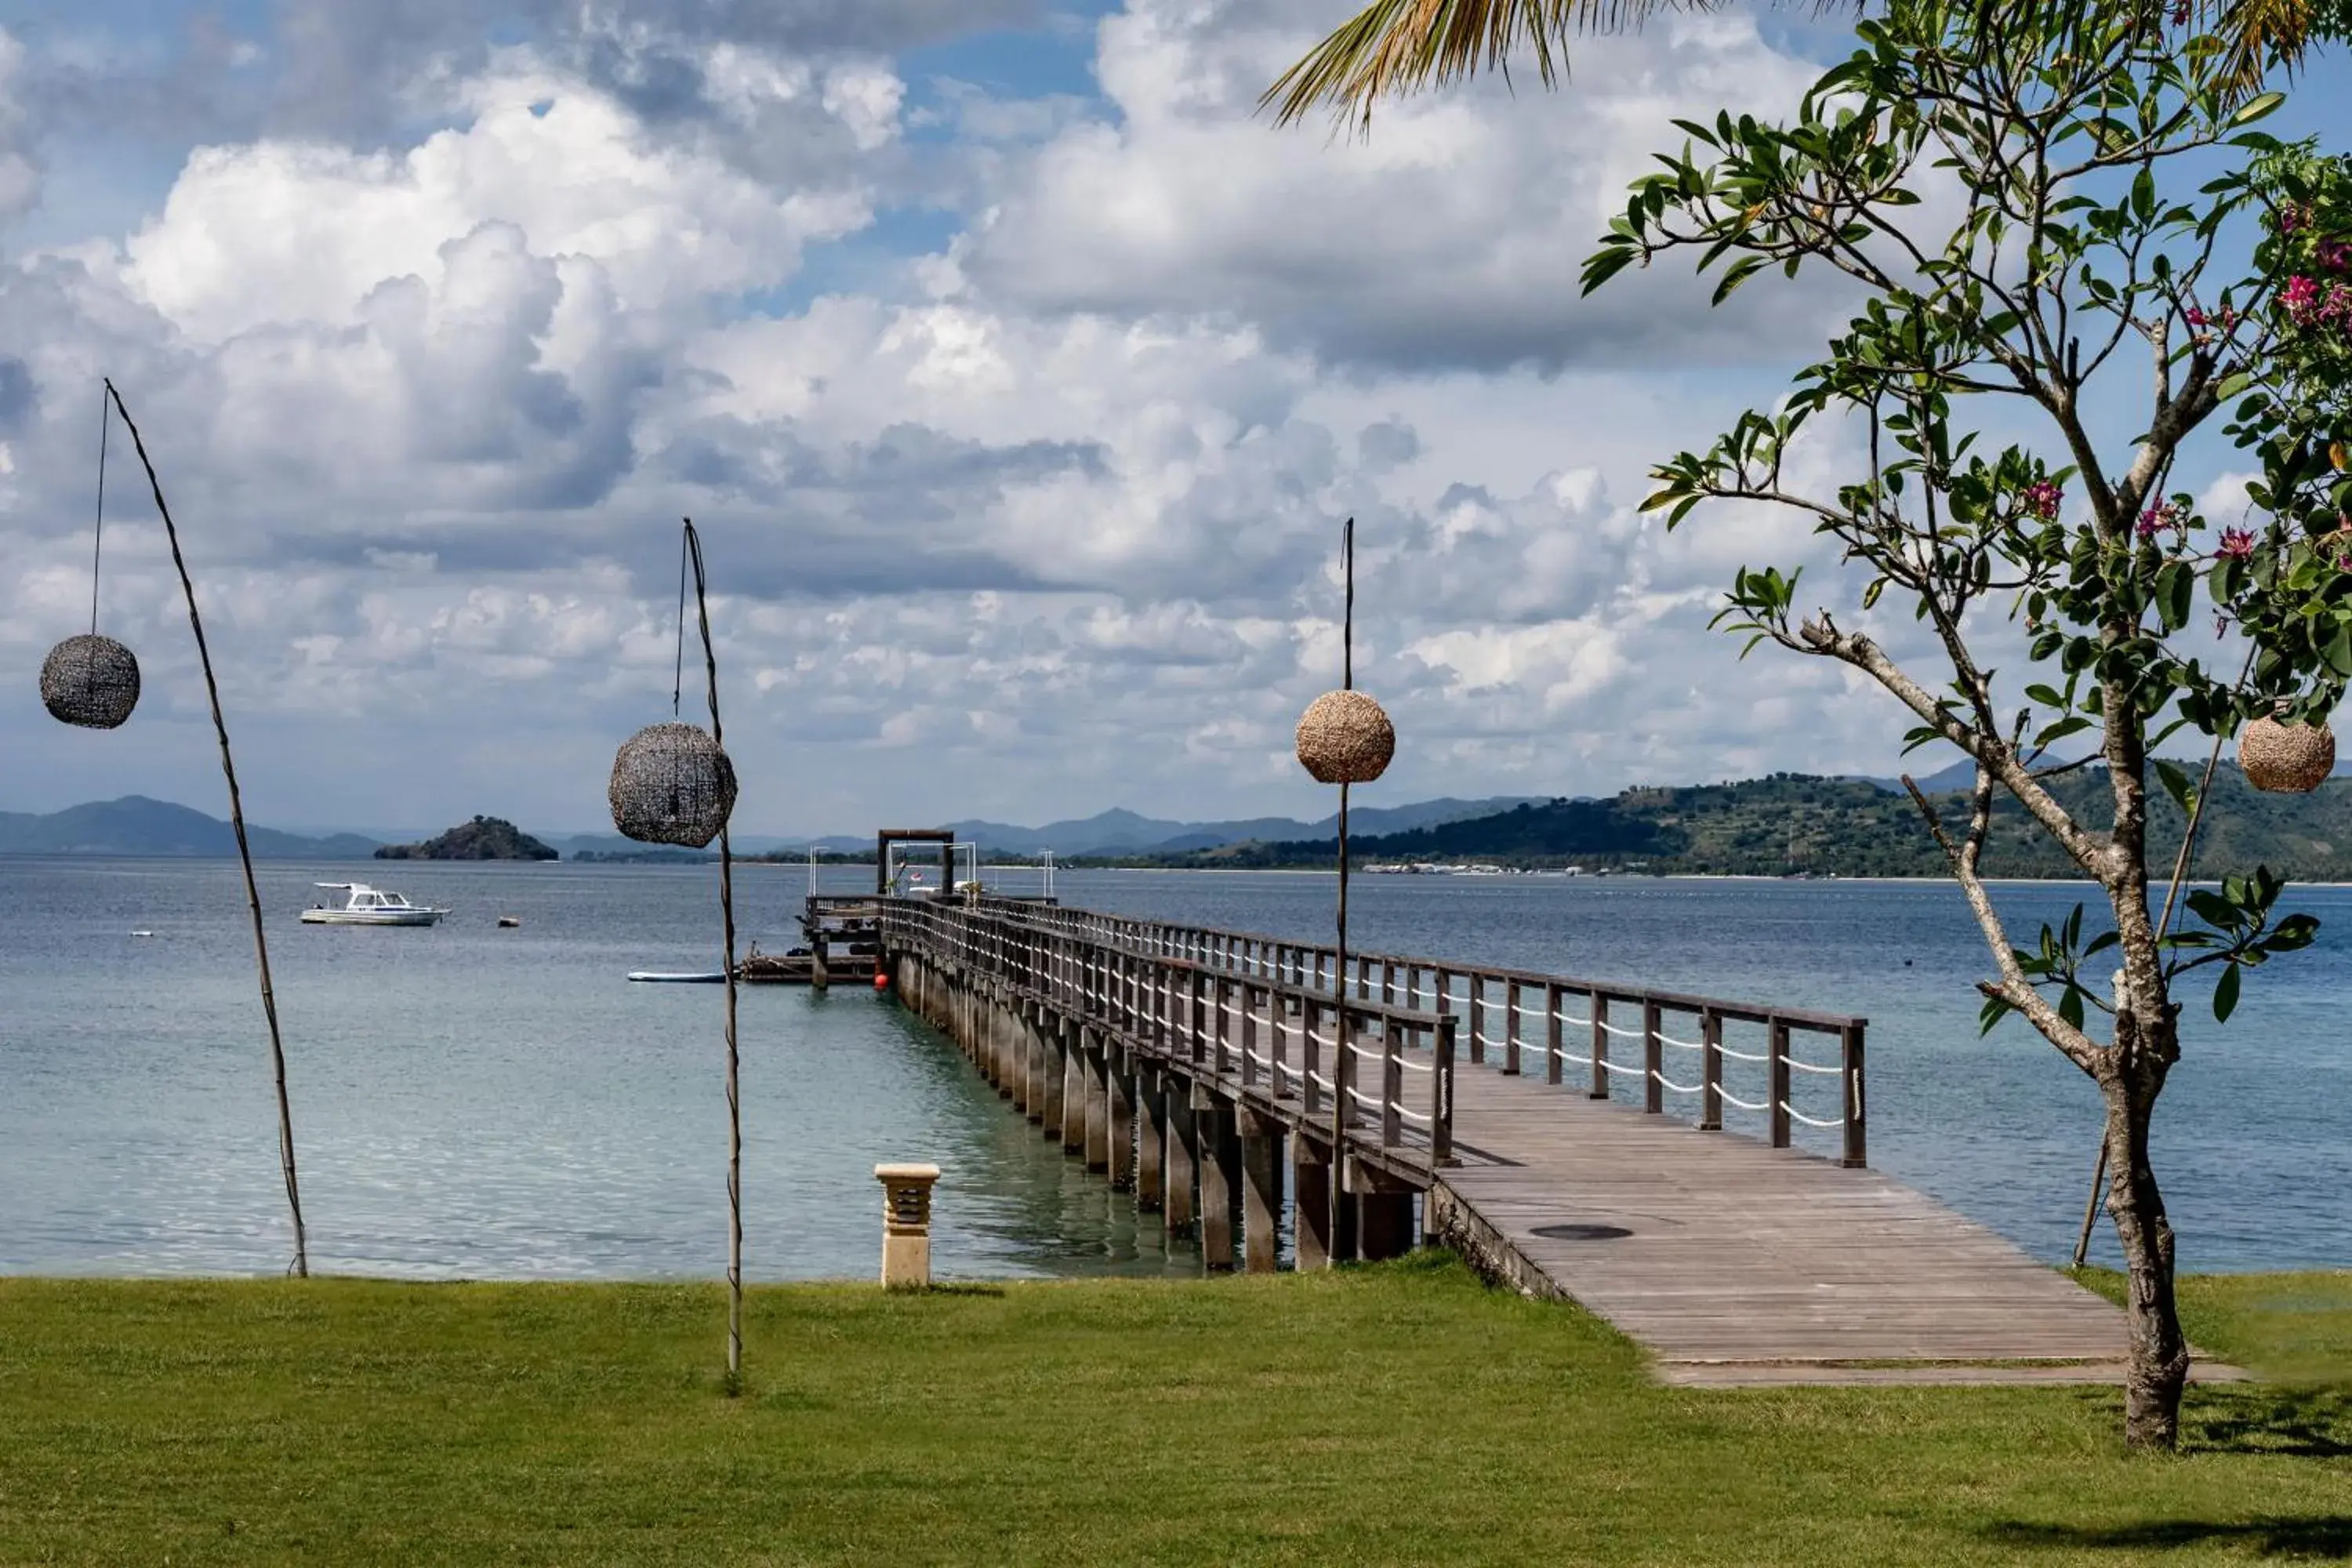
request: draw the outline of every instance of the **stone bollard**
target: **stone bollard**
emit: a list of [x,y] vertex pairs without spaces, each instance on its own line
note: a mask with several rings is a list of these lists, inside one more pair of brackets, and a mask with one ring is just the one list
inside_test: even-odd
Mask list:
[[929,1249],[930,1192],[940,1173],[936,1164],[877,1164],[874,1173],[886,1188],[885,1228],[881,1281],[885,1289],[921,1289],[930,1285]]

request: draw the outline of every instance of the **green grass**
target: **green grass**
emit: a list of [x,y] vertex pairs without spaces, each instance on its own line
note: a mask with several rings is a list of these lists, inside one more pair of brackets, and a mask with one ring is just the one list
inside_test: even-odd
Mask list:
[[1451,1260],[1419,1258],[1372,1269],[1207,1282],[1034,1284],[895,1297],[851,1285],[758,1289],[751,1297],[746,1391],[729,1399],[719,1384],[724,1298],[715,1287],[0,1280],[0,1563],[1024,1563],[1192,1562],[1792,1563],[2195,1562],[2352,1557],[2352,1274],[2194,1280],[2185,1293],[2193,1335],[2210,1350],[2283,1381],[2192,1392],[2184,1458],[2126,1457],[2111,1389],[1688,1391],[1650,1385],[1631,1346],[1588,1316],[1487,1290]]

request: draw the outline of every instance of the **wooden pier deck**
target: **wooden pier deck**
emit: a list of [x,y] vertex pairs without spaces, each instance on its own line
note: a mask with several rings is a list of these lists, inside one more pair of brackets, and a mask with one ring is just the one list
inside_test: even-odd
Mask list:
[[[1454,1247],[1489,1277],[1538,1297],[1575,1300],[1643,1344],[1663,1380],[1691,1384],[2119,1381],[2126,1338],[2121,1311],[1979,1225],[1866,1167],[1862,1021],[1423,959],[1350,954],[1348,1051],[1338,1050],[1336,954],[1311,945],[1022,904],[882,901],[884,958],[908,1002],[953,1036],[1015,1107],[1174,1227],[1197,1225],[1211,1267],[1275,1268],[1274,1221],[1292,1202],[1300,1266],[1396,1253],[1419,1236]],[[1837,1050],[1830,1063],[1794,1042],[1827,1038]],[[1723,1130],[1729,1113],[1747,1113],[1758,1137]]]
[[2119,1380],[2126,1340],[2123,1317],[2116,1307],[2029,1258],[2004,1238],[1885,1176],[1749,1140],[1713,1134],[1491,1070],[1457,1076],[1454,1144],[1464,1163],[1441,1173],[1432,1202],[1440,1211],[1439,1229],[1491,1272],[1528,1293],[1573,1300],[1644,1345],[1664,1381],[1690,1384]]

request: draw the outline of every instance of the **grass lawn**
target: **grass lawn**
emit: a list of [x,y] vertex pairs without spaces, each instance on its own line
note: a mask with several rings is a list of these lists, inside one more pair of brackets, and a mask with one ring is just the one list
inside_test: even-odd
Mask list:
[[2193,1338],[2275,1383],[2191,1392],[2184,1458],[2124,1456],[2115,1391],[2072,1389],[1690,1391],[1649,1385],[1632,1346],[1584,1314],[1488,1290],[1449,1258],[1423,1258],[1333,1275],[974,1288],[904,1298],[855,1286],[764,1288],[751,1296],[745,1394],[722,1394],[723,1294],[717,1287],[0,1280],[0,1563],[1057,1563],[1255,1561],[1546,1563],[2164,1563],[2352,1557],[2352,1273],[2197,1279],[2186,1290]]

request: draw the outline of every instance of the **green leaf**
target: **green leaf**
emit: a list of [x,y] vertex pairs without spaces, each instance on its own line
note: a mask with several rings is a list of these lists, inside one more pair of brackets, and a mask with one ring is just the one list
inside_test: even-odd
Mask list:
[[2232,129],[2251,124],[2269,115],[2283,104],[2286,96],[2283,91],[2272,90],[2262,94],[2245,103],[2231,117],[2228,125]]
[[2079,987],[2069,984],[2059,1000],[2058,1009],[2061,1018],[2078,1030],[2083,1026],[2084,1016],[2084,995]]
[[1711,298],[1710,306],[1720,306],[1727,297],[1767,262],[1768,258],[1750,256],[1740,260],[1728,268]]
[[1980,1036],[1988,1035],[2002,1017],[2013,1010],[2011,1004],[1998,996],[1990,996],[1986,999],[1980,1013]]
[[2160,758],[2154,760],[2154,765],[2165,790],[2185,813],[2190,810],[2193,792],[2186,771],[2171,762]]
[[2215,988],[2212,1002],[2214,1015],[2217,1021],[2226,1022],[2239,1001],[2242,971],[2237,963],[2231,963],[2224,966],[2223,973]]

